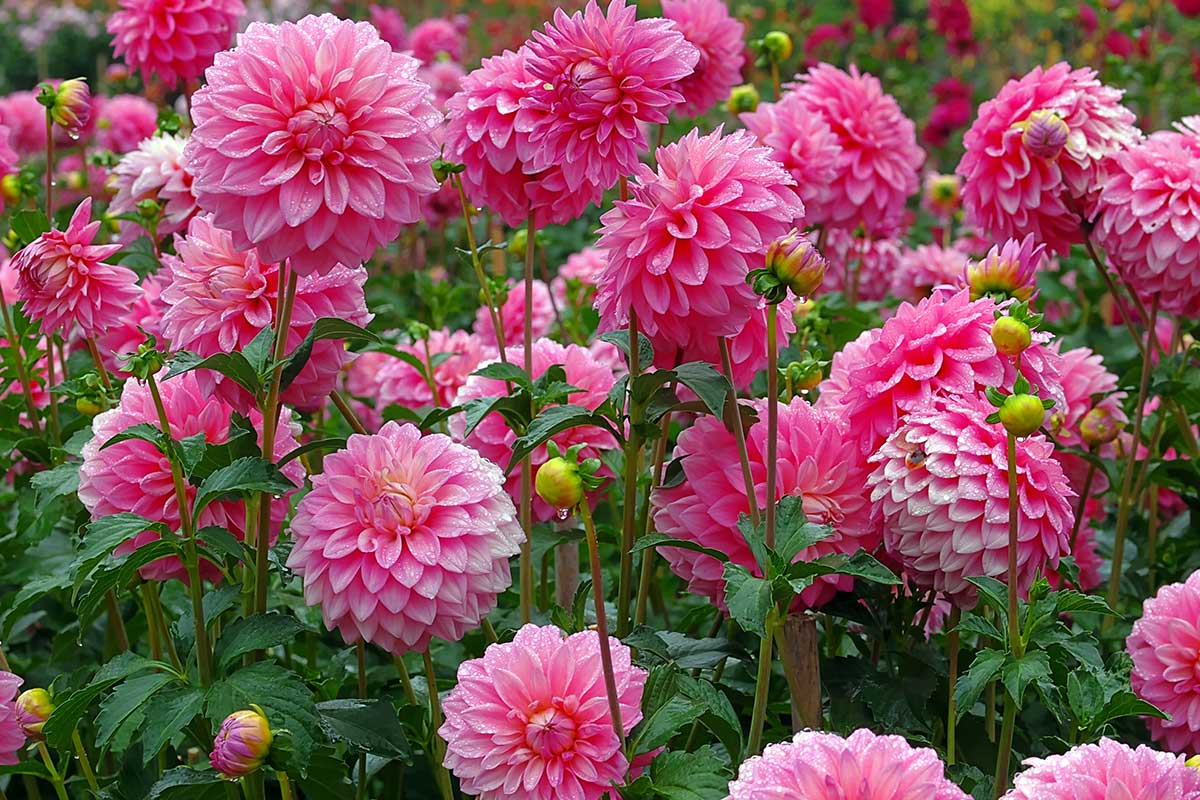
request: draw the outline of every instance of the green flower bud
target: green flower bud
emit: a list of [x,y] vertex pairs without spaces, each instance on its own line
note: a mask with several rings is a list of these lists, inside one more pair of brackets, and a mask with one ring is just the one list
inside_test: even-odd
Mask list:
[[727,108],[730,113],[736,115],[742,113],[755,111],[759,105],[760,99],[759,92],[753,84],[743,84],[733,88],[727,102]]
[[572,509],[584,500],[584,486],[579,469],[579,465],[562,457],[553,457],[538,467],[535,483],[537,494],[545,502],[556,509],[565,510]]
[[1046,416],[1046,410],[1041,399],[1034,395],[1021,393],[1008,396],[998,412],[1000,420],[1007,432],[1017,437],[1029,436],[1040,428]]
[[49,694],[45,689],[35,688],[21,693],[16,700],[16,706],[17,720],[28,737],[35,740],[41,740],[43,726],[53,711],[55,706]]
[[1030,346],[1032,339],[1030,327],[1024,322],[1009,316],[1004,316],[995,321],[991,330],[991,338],[999,353],[1013,358],[1023,352]]
[[519,261],[525,258],[528,243],[528,232],[526,228],[520,228],[512,232],[506,246],[507,252]]
[[784,32],[776,30],[767,33],[762,40],[762,51],[773,63],[780,63],[789,59],[793,51],[793,45],[790,36]]
[[1122,421],[1114,415],[1110,409],[1103,407],[1094,407],[1088,411],[1080,421],[1079,428],[1081,437],[1089,447],[1094,447],[1109,443],[1115,440],[1123,427]]

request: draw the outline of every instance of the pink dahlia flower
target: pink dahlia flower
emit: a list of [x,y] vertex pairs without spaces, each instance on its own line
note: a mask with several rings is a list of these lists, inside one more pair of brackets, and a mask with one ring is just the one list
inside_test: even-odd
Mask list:
[[[965,580],[976,575],[1008,580],[1009,507],[1007,437],[1003,426],[984,421],[995,409],[978,395],[936,398],[919,409],[908,412],[895,432],[869,460],[878,465],[869,477],[872,502],[878,503],[884,526],[884,546],[919,586],[948,594],[959,606],[970,607],[976,600],[975,588]],[[1017,442],[1017,458],[1020,537],[1017,556],[1019,590],[1025,592],[1040,573],[1067,554],[1074,515],[1070,499],[1076,496],[1054,454],[1054,445],[1039,433]]]
[[312,477],[313,490],[300,501],[291,526],[296,544],[286,564],[303,578],[305,602],[320,606],[326,627],[339,629],[346,642],[369,641],[396,655],[426,648],[432,637],[456,642],[495,608],[497,595],[512,583],[508,559],[517,553],[525,537],[516,520],[516,509],[504,490],[501,470],[472,450],[438,434],[424,435],[414,426],[387,422],[377,435],[351,435],[345,448],[324,458],[324,473]]
[[200,207],[213,213],[216,224],[232,232],[238,249],[257,247],[265,260],[278,263],[286,259],[302,275],[326,271],[338,264],[357,265],[397,237],[403,225],[420,220],[422,199],[439,189],[429,165],[439,152],[433,133],[441,121],[427,85],[416,78],[420,63],[408,55],[394,53],[368,22],[354,23],[323,14],[277,25],[251,23],[232,50],[219,54],[207,75],[208,84],[193,95],[194,130],[185,149],[185,166],[195,179],[193,185]]
[[726,99],[735,85],[741,83],[741,70],[745,60],[744,25],[731,16],[724,0],[664,0],[662,4],[663,17],[674,22],[687,41],[698,49],[699,57],[693,72],[678,81],[673,87],[683,98],[683,107],[676,112],[687,119],[701,116]]
[[639,155],[649,147],[640,123],[666,124],[669,113],[685,99],[673,86],[693,72],[701,53],[666,19],[636,19],[637,7],[622,0],[611,0],[606,13],[592,0],[583,11],[570,16],[556,8],[554,21],[530,36],[528,69],[537,82],[522,103],[516,122],[517,131],[528,133],[533,155],[525,170],[531,173],[559,164],[567,192],[587,193],[593,203],[622,176],[633,174],[639,165]]
[[[459,667],[457,684],[444,699],[445,720],[438,733],[448,745],[444,764],[458,777],[464,792],[483,800],[520,797],[526,800],[599,800],[623,782],[630,766],[614,731],[601,664],[598,633],[588,630],[566,636],[557,627],[526,625],[518,631],[512,642],[490,645],[482,658],[466,661]],[[642,718],[641,703],[647,672],[632,665],[630,649],[614,638],[609,639],[623,731],[627,735]]]
[[[429,85],[432,93],[435,107],[444,112],[447,108],[448,99],[461,90],[466,74],[461,65],[453,61],[435,61],[419,69],[418,78]],[[442,192],[448,191],[453,195],[454,207],[458,208],[459,204],[457,194],[448,180],[442,184]]]
[[[510,288],[504,303],[500,305],[501,332],[506,346],[521,345],[524,339],[525,283],[523,279]],[[544,282],[535,279],[532,284],[532,333],[534,340],[548,335],[555,321],[555,313],[550,291]],[[490,312],[486,306],[480,306],[476,314],[474,332],[486,347],[497,348],[496,332]]]
[[464,54],[464,37],[453,21],[442,18],[429,18],[416,25],[410,33],[408,45],[414,57],[427,64],[434,63],[442,54],[456,62],[461,62]]
[[[1121,91],[1101,84],[1091,69],[1072,70],[1067,63],[1059,63],[1048,69],[1037,67],[1021,79],[1009,81],[994,99],[981,104],[977,118],[964,137],[965,152],[955,172],[964,178],[963,199],[968,221],[996,239],[1019,238],[1031,233],[1051,250],[1066,256],[1071,245],[1082,241],[1082,221],[1093,214],[1094,198],[1103,183],[1103,160],[1140,138],[1132,112],[1120,105]],[[1066,147],[1054,160],[1031,155],[1023,143],[1023,125],[1035,111],[1055,113],[1069,130]]]
[[[739,389],[749,389],[754,377],[767,366],[766,339],[766,302],[761,299],[740,332],[727,338],[734,385]],[[723,368],[717,337],[696,337],[686,348],[655,353],[655,365],[665,369],[672,368],[682,363],[698,361],[709,363],[720,372]],[[795,308],[795,301],[789,297],[777,305],[777,345],[780,351],[787,347],[790,336],[797,330],[793,315]]]
[[113,37],[114,56],[123,60],[133,70],[139,71],[147,85],[155,75],[168,89],[198,79],[213,62],[215,54],[229,47],[245,9],[241,0],[120,0],[120,9],[109,18],[107,29]]
[[1044,262],[1045,245],[1036,243],[1031,233],[1019,241],[1011,239],[1002,244],[993,246],[982,259],[970,261],[966,266],[958,283],[970,287],[972,298],[990,296],[999,301],[1009,297],[1028,302],[1037,295],[1037,280],[1039,271]]
[[[196,212],[196,198],[192,191],[192,178],[181,165],[186,138],[174,135],[161,135],[142,140],[135,150],[126,154],[113,171],[117,193],[110,207],[112,214],[136,213],[137,203],[148,199],[158,201],[162,210],[156,233],[162,238],[185,229],[190,219]],[[121,241],[131,241],[144,234],[144,229],[135,223],[121,220]]]
[[968,260],[968,255],[953,248],[944,248],[937,245],[920,245],[913,249],[908,249],[902,254],[891,281],[891,295],[902,300],[916,302],[930,295],[936,287],[959,285]]
[[142,141],[155,135],[158,123],[158,109],[154,104],[140,96],[124,94],[110,98],[96,97],[97,126],[97,141],[99,146],[118,154],[128,153],[138,148]]
[[[611,368],[598,360],[589,350],[574,344],[564,346],[547,338],[534,341],[532,379],[539,379],[552,365],[561,365],[566,375],[566,382],[580,390],[570,395],[569,403],[592,410],[604,402],[615,381]],[[466,422],[461,414],[448,421],[451,434],[503,468],[508,466],[517,436],[498,413],[492,412],[468,436],[464,436]],[[577,444],[585,445],[580,454],[581,458],[599,457],[602,451],[616,449],[617,443],[611,434],[600,428],[588,426],[573,427],[554,436],[553,440],[562,452]],[[477,398],[502,396],[508,392],[503,381],[471,375],[453,400],[456,406]],[[535,496],[533,506],[536,519],[543,522],[553,519],[557,510]],[[546,446],[540,446],[530,456],[535,479],[539,467],[549,459]],[[506,351],[508,362],[518,365],[524,365],[524,352],[522,347],[509,347]],[[519,498],[519,470],[514,469],[508,477],[506,485],[514,499]]]
[[[79,498],[94,519],[119,513],[133,513],[178,530],[180,521],[169,462],[153,444],[139,439],[126,440],[105,448],[106,442],[137,423],[159,427],[159,418],[148,385],[129,379],[124,385],[118,405],[92,419],[93,437],[83,446]],[[173,438],[179,440],[202,434],[206,443],[219,444],[229,440],[235,410],[203,388],[194,371],[158,383]],[[194,521],[197,530],[209,526],[224,527],[240,540],[244,538],[246,510],[241,500],[218,500],[208,505]],[[186,579],[186,572],[178,557],[167,557],[143,566],[139,572],[146,580]],[[298,446],[295,436],[299,429],[291,425],[291,411],[285,407],[280,410],[280,422],[273,453],[277,460]],[[285,497],[272,503],[270,540],[273,544],[289,507]],[[148,530],[119,545],[114,553],[124,555],[159,538],[158,534]],[[282,467],[284,475],[298,486],[304,479],[304,470],[297,459]],[[201,561],[201,578],[215,582],[220,581],[221,571],[212,563]],[[261,438],[261,414],[252,409],[248,416]],[[186,487],[188,502],[194,502],[196,487],[190,484]]]
[[19,719],[15,701],[18,690],[24,680],[12,673],[0,670],[0,765],[13,765],[18,763],[18,753],[25,744],[26,736]]
[[0,122],[9,128],[9,141],[16,153],[21,157],[44,155],[46,144],[46,108],[37,101],[35,93],[31,91],[17,91],[0,99]]
[[[809,521],[833,526],[833,535],[798,553],[797,560],[809,560],[834,553],[852,554],[861,548],[871,552],[880,542],[878,527],[873,521],[866,483],[869,467],[850,436],[843,418],[813,409],[803,398],[797,398],[779,407],[777,497],[799,496]],[[731,561],[759,575],[759,568],[737,525],[739,516],[750,511],[735,438],[718,419],[706,415],[680,434],[673,457],[681,459],[686,480],[676,487],[656,489],[651,498],[656,531],[725,552]],[[710,556],[678,548],[665,548],[661,551],[677,574],[687,581],[690,592],[702,595],[724,610],[723,564]],[[748,454],[758,509],[766,506],[766,401],[757,401],[760,420],[747,431]],[[844,576],[825,576],[801,593],[795,601],[795,608],[815,608],[831,600],[838,591],[850,591],[854,579]]]
[[[172,346],[204,357],[242,349],[265,328],[274,323],[280,289],[280,265],[264,262],[257,250],[240,251],[234,244],[230,233],[216,226],[206,214],[192,219],[186,236],[176,236],[176,256],[163,256],[170,270],[170,283],[162,290],[163,313],[162,330]],[[286,345],[289,352],[297,348],[319,318],[336,317],[364,327],[373,316],[366,309],[363,287],[367,276],[362,265],[352,269],[340,265],[322,275],[307,275],[299,279]],[[335,387],[341,370],[353,357],[339,340],[323,340],[313,344],[311,357],[282,395],[283,401],[303,410],[315,410]],[[198,372],[206,393],[216,389],[228,404],[240,409],[248,408],[252,400],[241,386],[208,369]]]
[[1200,571],[1196,571],[1184,582],[1165,586],[1144,603],[1142,617],[1135,623],[1125,647],[1133,661],[1131,679],[1133,690],[1138,696],[1170,715],[1170,720],[1147,719],[1153,739],[1168,750],[1191,755],[1200,755],[1200,624]]
[[122,356],[133,355],[145,340],[147,333],[158,337],[162,335],[162,319],[164,308],[161,298],[162,287],[169,278],[166,269],[142,278],[140,296],[119,320],[97,339],[97,345],[106,366],[114,374],[123,375],[127,365]]
[[373,400],[375,410],[380,413],[391,405],[399,405],[412,409],[438,405],[447,407],[453,404],[458,391],[484,360],[495,353],[484,345],[480,337],[463,330],[449,331],[444,329],[431,331],[427,340],[401,345],[396,349],[414,356],[428,365],[432,361],[435,365],[432,370],[433,389],[421,373],[407,362],[384,353],[365,353],[350,366],[347,378],[347,386],[357,396]]
[[600,276],[608,262],[608,254],[606,250],[596,247],[586,247],[582,250],[568,256],[564,264],[559,268],[557,276],[551,281],[551,290],[556,300],[565,306],[573,306],[579,308],[589,304]]
[[1200,800],[1200,770],[1185,765],[1184,757],[1156,751],[1146,746],[1132,747],[1104,737],[1098,743],[1079,745],[1064,754],[1050,756],[1044,759],[1030,758],[1024,762],[1025,770],[1015,776],[1013,787],[1002,800],[1112,800],[1116,798],[1135,798],[1139,800]]
[[120,244],[94,245],[93,241],[101,226],[101,221],[90,222],[92,201],[88,197],[76,208],[65,231],[51,229],[12,257],[12,264],[18,274],[18,297],[25,302],[25,313],[40,322],[42,332],[48,335],[57,332],[66,337],[77,323],[87,337],[95,336],[119,321],[141,294],[137,275],[129,269],[103,262],[121,249]]
[[657,151],[658,172],[640,166],[628,201],[620,201],[600,218],[603,224],[598,245],[609,251],[609,263],[597,281],[596,308],[600,311],[602,331],[627,326],[632,310],[636,311],[640,328],[662,352],[671,352],[699,338],[736,335],[758,305],[758,298],[745,282],[749,271],[762,266],[768,244],[788,231],[805,212],[790,176],[750,134],[741,130],[726,136],[720,128],[705,137],[695,131]]
[[836,175],[820,203],[814,206],[807,221],[811,224],[854,229],[861,224],[873,235],[890,235],[899,228],[907,199],[918,191],[920,183],[918,171],[924,160],[924,153],[916,142],[914,125],[891,95],[885,94],[878,79],[851,66],[848,73],[828,64],[819,64],[800,76],[794,90],[806,108],[826,121],[842,149],[836,161]]
[[1095,233],[1096,240],[1147,306],[1158,303],[1160,309],[1194,319],[1200,315],[1200,123],[1195,130],[1156,133],[1143,142],[1115,155],[1107,164],[1108,176],[1100,195]]
[[755,111],[740,114],[739,118],[749,131],[755,135],[763,145],[771,149],[773,158],[783,164],[796,182],[796,190],[806,207],[818,205],[830,190],[830,185],[838,175],[838,163],[842,150],[837,137],[823,116],[812,112],[802,97],[796,91],[789,91],[776,103],[760,103]]
[[730,784],[728,800],[761,800],[766,797],[793,797],[808,800],[841,800],[852,797],[873,800],[968,800],[968,796],[945,777],[943,764],[935,751],[927,748],[913,748],[901,736],[877,735],[867,729],[858,729],[845,739],[837,734],[808,731],[796,734],[792,741],[767,746],[761,756],[752,757],[742,764],[737,779]]
[[886,298],[895,276],[899,268],[904,246],[898,238],[891,237],[874,239],[858,236],[852,232],[838,228],[828,228],[823,253],[827,257],[828,264],[822,288],[823,292],[838,292],[847,293],[851,281],[855,282],[857,299],[865,301],[880,301]]
[[[1088,499],[1084,505],[1083,519],[1070,554],[1074,559],[1078,570],[1078,583],[1070,583],[1056,568],[1047,568],[1045,575],[1051,587],[1057,590],[1070,588],[1088,592],[1100,586],[1104,580],[1103,569],[1107,561],[1098,553],[1094,523],[1104,522],[1105,508],[1102,500],[1093,497]],[[1063,453],[1059,452],[1059,459],[1071,479]]]
[[368,8],[369,20],[376,28],[381,38],[391,46],[393,50],[398,52],[408,49],[408,41],[407,26],[403,16],[396,8],[371,4]]

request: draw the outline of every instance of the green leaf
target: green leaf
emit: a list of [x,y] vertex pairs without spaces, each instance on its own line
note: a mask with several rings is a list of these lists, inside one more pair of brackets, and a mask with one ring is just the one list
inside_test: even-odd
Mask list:
[[311,356],[313,346],[317,341],[333,339],[351,341],[363,341],[373,343],[381,342],[378,336],[354,324],[342,319],[333,317],[325,317],[317,320],[297,348],[282,361],[282,369],[280,383],[281,390],[286,389],[299,374]]
[[245,457],[237,460],[228,466],[216,470],[203,481],[197,491],[193,511],[193,518],[197,518],[206,506],[221,497],[231,495],[246,496],[252,493],[261,492],[280,496],[297,487],[281,473],[276,465],[257,457]]
[[1063,590],[1053,594],[1057,604],[1057,611],[1061,614],[1095,613],[1107,616],[1121,616],[1110,607],[1104,598],[1096,595],[1085,594],[1074,590]]
[[700,362],[690,362],[677,366],[674,371],[680,383],[684,384],[694,392],[716,418],[723,419],[723,411],[730,387],[728,381],[708,363]]
[[523,419],[527,422],[530,406],[530,400],[528,394],[521,390],[512,395],[506,395],[494,397],[481,397],[467,401],[463,406],[466,423],[463,436],[467,436],[490,414],[494,412],[501,413],[507,421],[514,416]]
[[264,650],[291,642],[304,629],[304,625],[294,617],[275,613],[265,613],[240,619],[231,624],[223,633],[216,646],[216,660],[219,667],[223,668],[244,654],[258,650]]
[[[600,340],[613,344],[624,353],[628,360],[630,353],[630,334],[628,328],[605,333],[600,335]],[[638,336],[639,367],[644,370],[654,362],[654,349],[650,340],[645,334],[639,331]]]
[[221,564],[227,558],[232,558],[236,561],[244,561],[246,557],[245,545],[232,534],[228,529],[217,526],[206,526],[197,531],[197,539],[203,553],[216,563]]
[[25,209],[14,214],[10,223],[10,229],[17,237],[22,247],[32,242],[44,233],[50,230],[50,223],[45,213],[39,210]]
[[514,363],[509,362],[495,361],[476,370],[473,374],[487,378],[509,382],[528,390],[532,388],[532,382],[524,369]]
[[776,507],[776,553],[786,563],[790,563],[804,550],[833,535],[832,526],[818,524],[810,522],[803,508],[803,497],[790,495],[781,499]]
[[274,329],[271,325],[260,331],[250,342],[242,348],[242,355],[259,376],[266,374],[274,343]]
[[1048,655],[1043,651],[1034,651],[1024,653],[1020,659],[1012,658],[1005,663],[1001,673],[1001,678],[1010,697],[1020,703],[1029,684],[1036,680],[1050,677],[1051,669]]
[[80,479],[79,462],[68,462],[48,470],[36,473],[31,478],[30,485],[39,492],[43,502],[51,498],[73,494],[78,490]]
[[730,774],[724,763],[707,749],[695,752],[666,751],[654,760],[650,772],[655,794],[664,800],[722,800],[727,796]]
[[721,551],[705,547],[693,541],[680,539],[658,532],[652,532],[644,535],[637,539],[630,552],[635,553],[651,548],[670,547],[702,553],[723,562],[729,557]]
[[156,672],[130,678],[118,686],[102,703],[96,718],[97,733],[96,738],[96,746],[102,748],[107,747],[117,732],[131,716],[142,710],[147,702],[160,690],[178,679],[173,675],[165,672]]
[[215,770],[208,768],[200,769],[184,766],[179,766],[165,772],[151,788],[147,800],[223,800],[226,796],[226,784]]
[[169,743],[179,740],[184,729],[200,712],[204,704],[205,693],[199,686],[189,686],[176,687],[159,693],[146,710],[144,726],[142,732],[143,755],[145,763],[149,763]]
[[1006,626],[1008,617],[1007,608],[1007,586],[996,579],[984,576],[968,577],[965,579],[978,589],[980,600],[997,612],[1002,625]]
[[1004,641],[1004,634],[992,622],[977,614],[972,613],[963,617],[957,626],[957,630],[961,633],[971,633],[997,641]]
[[1107,702],[1092,722],[1090,727],[1097,732],[1105,725],[1117,719],[1132,716],[1139,716],[1160,719],[1166,719],[1170,717],[1155,706],[1137,697],[1132,692],[1123,690],[1113,695]]
[[263,390],[258,373],[242,354],[238,352],[216,354],[205,358],[188,351],[179,351],[168,361],[169,369],[164,380],[198,369],[207,369],[218,373],[234,381],[256,398],[262,394]]
[[531,421],[524,435],[514,442],[512,455],[506,469],[507,474],[530,453],[548,441],[555,435],[568,429],[581,426],[603,424],[602,420],[586,408],[574,405],[561,405],[545,408]]
[[344,742],[357,752],[370,753],[384,758],[410,761],[412,752],[394,707],[387,699],[368,700],[350,699],[338,699],[317,704],[321,727],[332,742]]
[[58,698],[54,709],[46,721],[43,731],[47,743],[52,750],[66,750],[72,747],[71,735],[81,719],[96,698],[123,679],[156,666],[156,662],[133,653],[126,652],[116,657],[100,668],[90,684],[72,692],[64,698]]
[[296,769],[304,771],[319,734],[319,720],[311,692],[296,673],[270,662],[260,662],[251,666],[240,669],[227,678],[217,682],[208,690],[207,715],[216,727],[229,714],[256,704],[263,709],[272,728],[286,728],[293,736],[293,759]]
[[764,637],[767,633],[766,628],[767,618],[772,609],[772,594],[770,581],[752,576],[748,570],[736,564],[728,563],[724,567],[725,599],[730,616],[745,630]]
[[676,694],[668,699],[664,704],[646,716],[635,728],[632,735],[635,756],[650,752],[666,744],[686,726],[690,726],[703,711],[703,707],[698,701],[680,694]]
[[327,747],[321,747],[312,755],[306,774],[299,776],[299,784],[304,800],[346,800],[353,795],[353,787],[348,779],[346,766],[342,758],[334,751]]
[[959,718],[969,712],[983,692],[986,686],[998,676],[1006,660],[1006,653],[991,649],[985,649],[978,653],[967,671],[959,677],[956,688],[955,696]]
[[1070,709],[1076,720],[1085,722],[1094,719],[1102,709],[1105,703],[1103,687],[1095,674],[1088,670],[1071,670],[1067,676],[1067,698]]
[[685,693],[703,705],[706,710],[700,717],[700,722],[713,733],[725,748],[734,763],[738,763],[741,757],[742,739],[741,724],[730,700],[721,690],[706,680],[687,678],[684,689]]
[[332,451],[342,449],[346,446],[346,438],[336,437],[314,440],[303,444],[289,452],[278,462],[277,466],[281,467],[305,454],[316,451]]
[[156,253],[154,244],[148,236],[141,236],[123,247],[117,256],[119,263],[143,277],[157,271],[161,265]]
[[[92,580],[86,591],[74,593],[73,599],[80,619],[84,621],[91,621],[104,603],[107,592],[129,584],[133,579],[138,569],[159,559],[181,554],[181,546],[177,539],[169,537],[147,543],[122,556],[113,556],[99,569],[92,574]],[[81,624],[79,632],[80,637],[84,630]]]
[[138,423],[127,428],[105,441],[101,446],[102,450],[125,441],[138,440],[147,442],[154,446],[160,453],[167,453],[166,438],[160,428],[149,423]]

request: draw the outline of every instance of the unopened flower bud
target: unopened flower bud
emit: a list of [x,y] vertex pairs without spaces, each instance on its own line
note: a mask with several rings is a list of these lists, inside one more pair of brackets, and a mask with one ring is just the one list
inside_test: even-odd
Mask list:
[[1123,426],[1122,421],[1107,408],[1099,406],[1091,409],[1084,415],[1079,424],[1079,431],[1084,443],[1090,447],[1095,447],[1113,442],[1119,434]]
[[29,738],[39,741],[42,737],[42,730],[46,721],[54,710],[55,706],[49,694],[45,689],[36,688],[27,690],[19,695],[16,700],[17,719],[22,729]]
[[1057,158],[1067,144],[1070,131],[1065,121],[1052,110],[1039,110],[1033,112],[1023,124],[1022,143],[1026,150],[1034,156],[1049,160]]
[[939,217],[948,218],[958,211],[961,205],[961,192],[962,182],[960,176],[930,173],[925,180],[923,200],[927,209]]
[[106,409],[105,407],[93,397],[82,396],[75,399],[75,404],[76,410],[82,415],[89,418],[94,417]]
[[1032,336],[1029,326],[1023,321],[1005,315],[994,322],[991,331],[991,338],[999,353],[1008,356],[1016,356],[1025,351],[1031,344]]
[[727,102],[727,108],[730,113],[735,115],[755,111],[759,105],[760,97],[759,92],[753,84],[743,84],[733,88]]
[[775,30],[767,33],[762,40],[763,53],[771,60],[778,64],[787,60],[792,56],[793,46],[791,38],[788,34],[782,31]]
[[70,136],[77,139],[81,130],[86,126],[91,114],[90,93],[85,79],[77,78],[62,81],[56,88],[47,83],[40,85],[37,100],[47,108],[54,123],[65,129]]
[[798,297],[809,297],[819,288],[824,278],[826,267],[826,261],[807,237],[794,228],[788,234],[772,242],[766,253],[766,267]]
[[808,391],[818,386],[824,375],[819,363],[814,360],[810,360],[806,362],[793,362],[788,365],[786,375],[794,391]]
[[555,457],[548,460],[538,468],[535,483],[537,494],[542,500],[555,509],[572,509],[584,500],[584,488],[578,465],[562,457]]
[[87,185],[86,177],[83,171],[79,170],[72,170],[65,173],[64,178],[64,183],[69,190],[76,192],[84,190]]
[[507,243],[506,249],[508,253],[518,260],[524,259],[528,243],[528,231],[523,227],[513,231]]
[[148,198],[138,202],[136,205],[137,212],[140,217],[147,220],[152,220],[157,218],[161,210],[161,206],[157,201]]
[[270,751],[273,735],[265,716],[259,707],[253,706],[249,709],[234,712],[223,721],[215,738],[210,760],[213,767],[227,779],[237,779],[252,773],[263,764]]
[[7,205],[15,205],[19,201],[21,196],[20,179],[16,173],[4,176],[0,181],[0,193],[3,197],[4,201]]
[[1000,420],[1007,432],[1017,437],[1029,436],[1040,428],[1046,416],[1046,410],[1041,399],[1033,394],[1015,394],[1007,397],[999,411]]

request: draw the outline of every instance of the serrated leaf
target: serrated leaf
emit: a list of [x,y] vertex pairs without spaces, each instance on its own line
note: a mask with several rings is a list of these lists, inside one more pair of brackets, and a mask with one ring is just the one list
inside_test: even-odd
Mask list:
[[96,738],[96,747],[106,748],[119,729],[131,715],[138,711],[160,690],[177,680],[173,674],[162,672],[157,672],[130,678],[119,685],[112,692],[102,703],[96,718],[97,733]]
[[997,612],[1002,625],[1007,625],[1007,586],[996,579],[984,576],[974,576],[965,578],[978,589],[980,600]]
[[220,353],[205,358],[188,351],[179,351],[168,362],[169,371],[163,380],[168,380],[178,375],[199,369],[205,369],[216,372],[237,383],[254,397],[261,395],[263,391],[257,371],[240,352]]
[[495,361],[479,368],[472,374],[491,379],[509,382],[527,389],[532,389],[532,381],[522,367],[510,362]]
[[294,617],[276,613],[254,614],[236,621],[226,628],[216,646],[216,660],[219,667],[224,668],[242,655],[258,650],[264,650],[291,642],[300,633],[304,630],[304,625]]
[[724,763],[709,751],[690,752],[672,751],[665,752],[656,758],[651,767],[651,777],[656,795],[664,800],[723,800],[727,796],[730,774]]
[[1139,716],[1157,719],[1169,719],[1168,715],[1153,705],[1137,697],[1132,692],[1123,690],[1117,693],[1107,701],[1099,713],[1091,723],[1092,729],[1098,731],[1105,725],[1117,719],[1132,716]]
[[714,416],[719,419],[723,418],[723,411],[730,387],[725,377],[706,362],[690,362],[677,366],[674,371],[679,381],[694,392]]
[[292,735],[294,765],[301,773],[305,770],[319,732],[319,720],[311,692],[294,672],[269,662],[261,662],[240,669],[227,678],[217,682],[208,691],[207,714],[215,727],[229,714],[256,704],[263,709],[272,728],[287,728]]
[[346,743],[357,752],[373,754],[384,758],[410,761],[411,750],[393,704],[385,699],[371,700],[339,699],[316,704],[321,726],[331,741]]
[[342,437],[334,437],[315,440],[307,442],[287,453],[278,463],[279,467],[308,453],[318,451],[333,451],[345,448],[347,439]]
[[208,768],[200,769],[184,766],[180,766],[165,772],[151,788],[146,800],[221,800],[226,797],[226,784],[215,770]]
[[594,413],[582,407],[574,405],[559,405],[543,409],[529,424],[524,435],[514,442],[512,455],[506,469],[507,474],[530,453],[551,439],[554,435],[571,428],[597,424],[601,421]]
[[152,445],[161,453],[167,453],[166,438],[160,428],[149,423],[138,423],[127,428],[111,437],[102,444],[100,448],[102,450],[126,441],[137,440],[144,441]]
[[[601,334],[598,339],[615,345],[628,359],[630,355],[630,333],[628,329],[622,329]],[[654,362],[654,349],[650,340],[645,334],[639,331],[638,338],[639,367],[644,370]]]
[[689,678],[685,685],[685,693],[703,705],[706,710],[700,717],[701,723],[713,733],[725,748],[734,764],[741,761],[742,736],[741,726],[736,712],[728,697],[718,688],[706,680]]
[[64,750],[72,748],[71,735],[79,721],[90,707],[94,700],[118,682],[130,676],[158,666],[156,662],[133,653],[126,652],[114,658],[98,670],[91,683],[72,692],[65,697],[56,698],[56,705],[43,727],[43,734],[48,745],[55,750]]
[[313,753],[306,774],[299,777],[299,784],[305,800],[346,800],[353,795],[353,787],[348,778],[344,761],[331,748],[323,747]]
[[766,619],[772,608],[772,594],[770,582],[752,575],[744,568],[736,564],[726,563],[723,575],[725,582],[725,600],[730,615],[745,630],[761,636],[766,636]]
[[33,475],[29,484],[46,500],[51,498],[73,494],[78,490],[80,479],[79,462],[68,462],[48,470],[41,471]]
[[465,420],[464,436],[468,436],[487,416],[494,412],[500,413],[507,419],[513,414],[528,415],[530,406],[529,395],[518,391],[515,395],[476,398],[468,401],[463,405]]
[[1067,698],[1069,707],[1076,720],[1085,721],[1094,719],[1104,706],[1104,691],[1100,682],[1090,670],[1071,670],[1067,676]]
[[231,495],[246,496],[252,493],[264,492],[273,495],[282,495],[296,488],[294,484],[282,474],[276,465],[257,457],[248,457],[238,459],[228,466],[216,470],[203,481],[197,491],[193,506],[193,518],[199,518],[200,513],[212,502],[225,496]]
[[998,676],[1006,661],[1006,653],[986,648],[977,654],[969,669],[959,677],[956,687],[955,696],[959,718],[969,712],[983,692],[986,686]]
[[1058,614],[1094,613],[1109,616],[1121,616],[1115,612],[1101,596],[1086,594],[1073,590],[1064,590],[1054,593]]
[[326,340],[364,341],[374,343],[382,341],[375,334],[343,319],[332,317],[324,317],[317,320],[297,348],[283,360],[280,383],[281,390],[286,389],[299,374],[310,359],[313,347],[317,341]]
[[1040,679],[1047,678],[1052,674],[1048,655],[1042,651],[1031,651],[1023,654],[1019,659],[1011,658],[1004,665],[1001,672],[1001,679],[1009,696],[1020,703],[1029,684]]
[[[112,556],[91,575],[92,580],[85,591],[72,593],[79,620],[90,621],[95,617],[104,603],[106,594],[130,583],[139,569],[159,559],[180,555],[181,549],[180,543],[172,538],[165,538],[145,543],[123,556]],[[83,625],[78,633],[83,634]]]
[[961,633],[971,633],[997,641],[1004,641],[1004,634],[992,622],[981,616],[973,613],[962,618],[956,629]]
[[179,739],[185,728],[200,712],[204,704],[205,692],[197,686],[180,686],[160,692],[146,710],[142,736],[143,756],[147,764],[168,744]]

